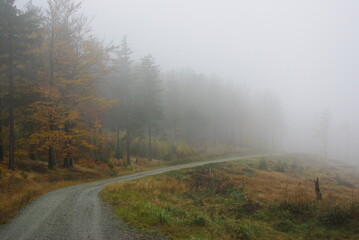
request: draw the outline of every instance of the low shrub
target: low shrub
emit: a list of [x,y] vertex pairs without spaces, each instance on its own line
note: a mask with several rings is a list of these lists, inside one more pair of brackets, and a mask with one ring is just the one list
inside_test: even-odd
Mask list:
[[314,203],[310,202],[294,202],[285,200],[280,202],[276,205],[276,209],[283,211],[287,211],[294,215],[305,215],[303,214],[311,215],[311,214],[314,209]]
[[288,167],[286,162],[278,161],[274,166],[274,170],[278,172],[285,172]]
[[251,224],[247,222],[242,222],[238,224],[235,230],[235,239],[248,240],[255,239],[255,237],[257,234],[256,228]]
[[198,226],[204,227],[208,225],[210,220],[203,216],[197,213],[196,215],[195,213],[190,222],[190,224]]
[[261,158],[259,162],[259,164],[258,168],[262,170],[268,170],[268,166],[266,160],[263,158]]
[[328,205],[323,209],[319,212],[319,216],[318,217],[321,223],[326,226],[329,227],[337,227],[342,226],[347,223],[350,219],[351,217],[351,213],[350,208],[344,205],[340,205],[337,204],[333,205]]
[[295,224],[290,221],[291,220],[285,219],[283,219],[279,221],[275,224],[275,227],[278,231],[283,232],[289,232],[295,228],[296,227]]
[[108,167],[111,169],[115,168],[114,167],[114,163],[112,162],[108,162]]

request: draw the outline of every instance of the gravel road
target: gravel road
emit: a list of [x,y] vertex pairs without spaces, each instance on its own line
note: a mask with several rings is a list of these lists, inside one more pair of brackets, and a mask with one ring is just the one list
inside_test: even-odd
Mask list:
[[92,239],[96,240],[143,239],[168,239],[166,237],[142,235],[127,226],[120,220],[116,218],[107,205],[100,200],[99,193],[107,184],[118,182],[131,180],[175,170],[194,167],[212,163],[216,163],[265,156],[263,155],[253,155],[249,156],[245,156],[215,160],[169,167],[140,173],[106,179],[94,182],[68,187],[50,192],[32,203],[26,207],[12,220],[7,224],[0,227],[0,240],[22,240],[27,239],[36,240],[49,239],[70,240]]

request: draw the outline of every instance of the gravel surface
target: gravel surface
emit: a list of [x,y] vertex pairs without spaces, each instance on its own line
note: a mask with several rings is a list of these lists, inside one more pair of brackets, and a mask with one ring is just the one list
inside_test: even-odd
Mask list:
[[114,216],[109,206],[102,202],[99,196],[99,192],[108,184],[123,181],[131,180],[170,171],[199,166],[211,163],[223,162],[263,156],[265,155],[252,155],[239,157],[222,159],[170,167],[134,174],[97,181],[65,188],[53,191],[43,196],[23,209],[20,214],[7,224],[0,227],[0,240],[22,240],[26,239],[37,240],[47,239],[76,240],[86,239],[101,240],[144,239],[149,240],[154,239],[159,240],[168,238],[161,236],[144,235],[139,233]]

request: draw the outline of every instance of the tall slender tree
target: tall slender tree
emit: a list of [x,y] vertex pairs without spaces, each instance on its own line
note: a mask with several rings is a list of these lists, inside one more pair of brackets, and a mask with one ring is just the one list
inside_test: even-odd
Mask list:
[[84,115],[90,115],[88,106],[93,107],[90,112],[95,115],[92,110],[105,109],[97,106],[103,105],[104,101],[96,96],[95,83],[100,80],[108,71],[104,61],[107,61],[109,48],[106,48],[89,34],[88,21],[79,11],[82,5],[74,0],[49,0],[44,26],[45,36],[43,47],[42,83],[37,87],[42,99],[32,104],[32,117],[38,124],[39,131],[32,135],[32,140],[39,146],[39,150],[43,150],[47,148],[48,154],[48,167],[51,169],[55,167],[55,158],[54,154],[56,149],[58,156],[63,158],[63,167],[71,167],[73,164],[73,158],[75,153],[80,146],[94,147],[82,138],[88,129],[85,123],[89,120],[84,118]]
[[4,43],[4,56],[6,60],[4,62],[6,66],[6,77],[8,81],[8,104],[9,126],[9,153],[8,168],[13,170],[15,162],[15,154],[14,156],[15,148],[14,120],[14,94],[15,90],[14,85],[14,71],[15,65],[14,61],[15,49],[16,45],[15,43],[16,39],[17,21],[17,17],[19,13],[17,9],[12,0],[2,0],[1,3],[1,10],[3,18],[4,25],[3,26],[3,33],[2,35],[5,40]]
[[[131,60],[132,50],[129,48],[126,37],[124,37],[121,43],[120,48],[117,53],[117,57],[114,62],[115,76],[117,83],[117,95],[120,101],[118,106],[117,121],[117,128],[118,130],[121,124],[123,126],[126,133],[125,137],[126,147],[126,159],[127,165],[131,165],[131,145],[134,122],[133,116],[134,110],[134,96],[135,80],[133,72],[133,61]],[[119,138],[117,137],[117,151],[119,151]],[[117,135],[118,137],[119,132],[117,129]]]
[[155,64],[155,59],[150,55],[146,55],[148,56],[143,57],[139,69],[139,74],[140,78],[139,85],[140,94],[139,97],[141,102],[140,105],[142,114],[143,122],[147,129],[148,133],[148,159],[152,161],[152,134],[153,128],[158,122],[161,118],[162,114],[161,98],[160,94],[162,90],[159,75],[159,66]]
[[3,140],[3,113],[2,115],[3,109],[2,98],[0,95],[0,162],[3,162],[4,160],[4,152],[3,143],[4,145]]
[[328,109],[324,111],[319,114],[321,115],[319,115],[313,130],[314,137],[318,138],[321,142],[322,146],[322,153],[325,160],[329,159],[328,158],[328,149],[329,135],[331,116],[331,114]]
[[24,12],[18,10],[14,4],[14,0],[0,0],[0,15],[2,16],[0,22],[0,33],[1,37],[0,52],[0,61],[2,65],[1,69],[5,71],[3,75],[7,80],[7,101],[9,132],[9,139],[8,143],[9,147],[8,158],[9,156],[8,168],[13,169],[15,162],[15,112],[17,105],[15,104],[16,96],[16,89],[21,84],[20,82],[27,78],[26,65],[31,67],[31,61],[28,61],[34,53],[33,50],[39,36],[37,33],[38,29],[37,18],[33,18],[36,13],[33,9],[29,8]]

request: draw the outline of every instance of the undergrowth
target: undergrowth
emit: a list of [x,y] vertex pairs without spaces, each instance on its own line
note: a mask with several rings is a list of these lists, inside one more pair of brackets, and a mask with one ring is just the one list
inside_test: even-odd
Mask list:
[[[54,170],[49,170],[45,162],[40,161],[22,160],[17,162],[16,170],[8,170],[4,164],[0,164],[0,225],[5,223],[17,214],[20,209],[39,197],[48,192],[53,190],[72,185],[79,184],[99,179],[123,175],[160,168],[161,167],[171,166],[186,163],[197,162],[222,157],[231,156],[231,154],[223,155],[211,153],[199,154],[188,157],[170,161],[168,160],[158,160],[154,159],[150,161],[144,158],[137,157],[133,157],[133,161],[132,166],[127,166],[126,160],[107,159],[103,162],[84,159],[77,161],[75,168],[65,169],[59,167]],[[241,154],[249,154],[250,152],[242,151]]]
[[[117,214],[128,223],[141,229],[145,232],[153,232],[165,234],[172,239],[345,239],[359,239],[359,203],[353,196],[353,190],[343,186],[339,189],[337,184],[331,184],[336,179],[330,176],[333,171],[338,174],[340,168],[314,162],[301,161],[295,158],[289,157],[285,160],[282,156],[281,159],[267,158],[244,160],[231,163],[213,164],[186,170],[177,171],[143,179],[109,186],[102,193],[102,197],[113,206]],[[310,178],[318,173],[322,182],[324,201],[315,201],[314,184]],[[319,174],[318,165],[327,168],[326,176]],[[358,179],[349,179],[345,176],[345,181],[351,182],[354,186],[358,186]]]

